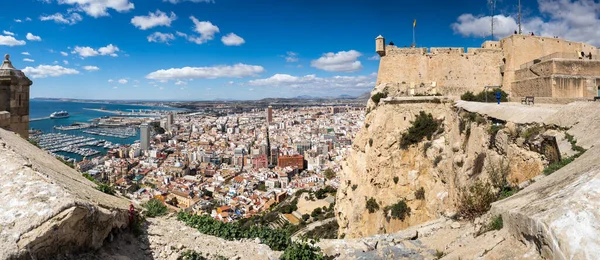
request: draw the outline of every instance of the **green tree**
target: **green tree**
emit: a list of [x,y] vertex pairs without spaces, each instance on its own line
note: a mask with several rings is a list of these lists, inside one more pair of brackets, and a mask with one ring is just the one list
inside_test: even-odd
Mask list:
[[336,177],[336,175],[334,171],[330,169],[326,169],[324,172],[324,175],[326,179],[330,180]]
[[432,139],[434,133],[437,132],[440,126],[440,123],[433,119],[432,113],[425,113],[424,111],[420,111],[416,118],[412,123],[407,132],[403,133],[401,137],[400,146],[404,149],[411,145],[422,141],[425,136],[428,140]]
[[378,210],[379,210],[379,206],[377,202],[374,198],[373,198],[372,197],[366,201],[366,207],[369,212],[369,213],[373,213]]
[[142,205],[146,210],[146,216],[151,217],[155,217],[165,215],[168,213],[168,208],[160,201],[156,199],[152,199],[148,201],[142,204]]

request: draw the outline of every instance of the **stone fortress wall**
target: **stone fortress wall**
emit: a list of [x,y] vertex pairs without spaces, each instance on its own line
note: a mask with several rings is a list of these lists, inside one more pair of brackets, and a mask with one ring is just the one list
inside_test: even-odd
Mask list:
[[[595,76],[600,77],[600,67],[596,61],[600,51],[595,47],[588,44],[554,38],[522,35],[512,35],[498,41],[486,41],[478,48],[466,48],[461,47],[443,48],[401,48],[391,45],[386,45],[384,37],[376,38],[376,50],[381,57],[378,74],[377,85],[383,84],[405,95],[442,93],[451,96],[458,96],[467,91],[480,92],[487,86],[500,86],[514,97],[529,95],[549,97],[582,97],[597,96]],[[549,57],[553,60],[562,59],[551,57],[557,54],[561,57],[570,57],[561,62],[554,61],[552,65],[535,64],[534,70],[545,70],[554,76],[540,77],[534,73],[520,70],[535,63],[542,57]],[[579,59],[578,55],[583,51],[586,55],[592,53],[594,60]],[[583,71],[585,76],[579,75]]]

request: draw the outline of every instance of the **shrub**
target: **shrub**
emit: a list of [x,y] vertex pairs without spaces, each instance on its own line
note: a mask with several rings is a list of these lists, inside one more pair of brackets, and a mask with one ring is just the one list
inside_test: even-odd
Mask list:
[[146,211],[145,215],[149,217],[155,217],[165,215],[168,213],[168,208],[160,201],[156,199],[152,199],[142,204],[142,208],[143,206],[146,210]]
[[383,92],[379,92],[375,94],[371,97],[371,100],[377,105],[380,101],[382,98],[386,98],[388,94],[385,92],[381,93]]
[[503,220],[501,215],[497,215],[493,217],[492,217],[489,223],[488,224],[488,230],[501,230],[503,227]]
[[425,137],[429,140],[431,140],[433,136],[438,130],[440,126],[440,123],[433,119],[432,114],[428,114],[421,110],[416,119],[412,122],[412,126],[407,130],[407,132],[402,134],[401,139],[400,146],[404,149],[413,144],[420,142]]
[[469,91],[468,91],[461,95],[461,100],[467,101],[480,102],[486,102],[486,95],[487,97],[487,102],[491,102],[492,103],[497,102],[496,97],[496,92],[500,90],[501,96],[500,102],[507,102],[508,100],[508,93],[504,92],[502,89],[496,88],[495,89],[487,91],[483,91],[479,92],[476,96],[473,92]]
[[460,100],[469,101],[476,101],[476,98],[472,91],[468,91],[462,94],[460,98],[462,99]]
[[322,209],[320,208],[316,208],[312,211],[311,216],[314,218],[323,213]]
[[284,252],[279,259],[284,260],[295,260],[306,259],[323,260],[324,258],[320,248],[314,245],[315,241],[311,241],[309,244],[304,238],[303,241],[299,243],[297,242],[292,243],[289,247],[285,248]]
[[195,251],[191,250],[187,250],[180,254],[180,256],[176,259],[179,260],[205,260],[208,258],[206,258],[199,253]]
[[399,177],[395,176],[394,178],[393,176],[393,180],[395,184],[397,184],[399,180]]
[[406,202],[403,200],[401,200],[396,203],[390,206],[391,212],[391,217],[394,219],[399,219],[403,221],[404,220],[406,216],[410,215],[411,208],[407,206]]
[[472,220],[480,216],[486,212],[491,208],[491,203],[495,201],[496,197],[496,194],[493,190],[492,186],[487,182],[483,183],[482,181],[478,180],[467,189],[463,188],[459,189],[458,202],[457,208],[458,210],[458,214],[464,218],[470,220]]
[[533,138],[540,134],[544,129],[543,127],[535,125],[536,126],[529,127],[524,130],[521,134],[521,137],[525,139],[527,141],[529,141]]
[[434,159],[433,164],[434,167],[437,167],[438,165],[442,160],[443,159],[441,155],[437,155]]
[[480,153],[474,160],[474,165],[472,171],[472,176],[477,175],[481,173],[483,169],[484,163],[486,156],[486,154],[484,153]]
[[303,222],[304,221],[308,221],[308,220],[310,217],[310,215],[308,214],[303,214],[302,217]]
[[102,192],[110,195],[114,195],[115,193],[115,191],[113,187],[107,184],[101,183],[100,182],[96,188],[96,189]]
[[335,178],[336,175],[334,171],[330,169],[326,169],[324,172],[324,175],[326,179],[330,180],[334,178]]
[[425,191],[423,187],[419,188],[419,189],[415,191],[415,198],[419,200],[424,200],[425,198]]
[[510,187],[506,187],[500,191],[498,196],[498,200],[502,200],[511,196],[518,192],[518,189],[516,188]]
[[353,186],[351,187],[353,191],[357,189],[356,188],[359,186],[357,184],[353,184],[355,185],[351,185]]
[[371,137],[369,140],[369,146],[372,146],[373,144],[373,140]]
[[339,227],[337,221],[331,221],[326,224],[316,227],[310,231],[306,232],[305,236],[306,238],[315,239],[336,239]]
[[435,259],[440,259],[445,256],[445,255],[444,251],[440,251],[436,249],[434,256],[435,256]]
[[488,173],[490,181],[493,187],[499,190],[503,190],[506,188],[510,187],[507,178],[510,172],[510,166],[509,162],[502,158],[496,162],[493,162],[488,156],[488,161],[486,169]]
[[371,197],[371,198],[366,201],[366,207],[369,212],[369,213],[373,213],[379,210],[379,206],[375,199]]

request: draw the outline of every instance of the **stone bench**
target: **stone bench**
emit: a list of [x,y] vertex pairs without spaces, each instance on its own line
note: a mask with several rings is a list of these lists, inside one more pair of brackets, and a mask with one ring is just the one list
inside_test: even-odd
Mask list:
[[526,96],[521,99],[521,103],[524,104],[529,105],[531,105],[529,104],[534,105],[534,96]]

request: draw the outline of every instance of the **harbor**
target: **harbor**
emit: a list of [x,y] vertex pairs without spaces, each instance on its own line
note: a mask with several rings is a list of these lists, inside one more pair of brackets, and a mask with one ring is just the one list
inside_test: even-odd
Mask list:
[[92,128],[85,130],[81,131],[88,134],[104,136],[120,138],[124,139],[126,138],[135,137],[137,136],[137,132],[136,128],[132,127],[128,127],[124,128],[122,127],[119,127],[115,128]]
[[[81,157],[92,157],[103,153],[98,149],[110,149],[119,147],[121,144],[113,144],[112,142],[101,139],[97,139],[90,137],[72,135],[61,133],[48,133],[44,134],[39,134],[33,135],[29,138],[39,144],[39,147],[55,155],[60,152],[68,154],[77,155]],[[76,160],[76,157],[62,155],[61,157]]]

